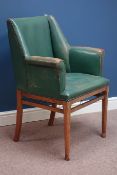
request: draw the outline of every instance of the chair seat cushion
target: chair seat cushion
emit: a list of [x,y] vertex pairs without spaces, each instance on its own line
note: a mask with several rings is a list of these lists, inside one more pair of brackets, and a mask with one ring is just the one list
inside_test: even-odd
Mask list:
[[88,74],[76,73],[67,73],[66,76],[66,87],[64,91],[63,91],[61,95],[61,99],[66,100],[66,101],[71,99],[80,96],[97,89],[102,87],[108,85],[109,81],[109,80],[105,78],[100,76],[96,76]]

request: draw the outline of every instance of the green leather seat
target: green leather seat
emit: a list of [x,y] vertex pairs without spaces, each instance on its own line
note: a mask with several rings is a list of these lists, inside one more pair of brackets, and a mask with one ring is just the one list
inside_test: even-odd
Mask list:
[[12,53],[12,57],[14,68],[16,80],[17,89],[38,95],[61,100],[69,100],[72,98],[74,98],[108,84],[108,80],[102,77],[102,66],[103,50],[85,47],[71,47],[65,38],[56,21],[53,16],[41,16],[37,17],[27,18],[8,19],[8,25],[9,39]]
[[79,73],[67,73],[66,76],[66,85],[65,89],[61,95],[61,99],[62,98],[66,100],[69,100],[76,97],[80,96],[97,89],[102,87],[108,84],[108,80],[102,77],[98,76],[91,75],[87,74]]

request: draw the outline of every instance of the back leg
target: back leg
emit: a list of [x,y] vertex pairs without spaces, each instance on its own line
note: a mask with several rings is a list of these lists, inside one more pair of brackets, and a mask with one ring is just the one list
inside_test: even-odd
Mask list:
[[[53,126],[54,125],[55,113],[57,112],[51,111],[50,116],[49,123],[48,121],[48,126]],[[58,104],[53,104],[52,107],[56,107],[57,105]]]
[[107,89],[104,93],[104,99],[102,101],[102,132],[101,136],[104,138],[106,137],[106,133],[107,121],[107,112],[108,98],[108,92],[109,90],[107,86]]
[[14,138],[13,140],[17,142],[18,141],[19,141],[21,129],[22,123],[22,115],[23,111],[22,106],[22,94],[20,90],[17,90],[17,111],[16,122],[16,126]]

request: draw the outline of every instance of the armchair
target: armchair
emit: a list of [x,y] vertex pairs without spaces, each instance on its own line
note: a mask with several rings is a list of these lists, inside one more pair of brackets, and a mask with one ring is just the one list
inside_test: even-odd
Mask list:
[[[106,137],[107,112],[108,92],[108,87],[109,81],[102,76],[102,65],[104,50],[87,47],[71,47],[65,38],[56,21],[54,17],[50,16],[39,16],[37,17],[8,19],[7,23],[8,27],[8,34],[11,50],[15,77],[16,81],[17,91],[17,107],[16,128],[15,132],[14,141],[19,141],[22,122],[23,104],[27,105],[41,108],[46,109],[51,111],[50,118],[48,124],[50,126],[54,125],[55,112],[58,112],[64,114],[64,129],[65,151],[65,160],[70,160],[70,125],[71,113],[95,102],[102,99],[102,131],[101,136]],[[84,103],[72,106],[73,103],[79,102],[83,99]],[[37,100],[43,101],[45,103],[38,103]],[[59,109],[58,104],[63,107]],[[29,100],[33,98],[33,102]],[[85,101],[88,97],[90,99]]]

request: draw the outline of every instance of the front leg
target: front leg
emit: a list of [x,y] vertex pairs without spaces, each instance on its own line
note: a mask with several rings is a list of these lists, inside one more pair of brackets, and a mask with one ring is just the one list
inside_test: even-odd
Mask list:
[[71,106],[70,102],[65,102],[64,106],[63,104],[64,112],[64,133],[65,147],[65,160],[69,161],[70,159],[70,125],[71,111]]
[[23,111],[22,106],[22,92],[19,90],[17,90],[17,111],[16,122],[16,126],[14,138],[13,140],[16,142],[19,141],[21,129],[22,123],[22,115]]

